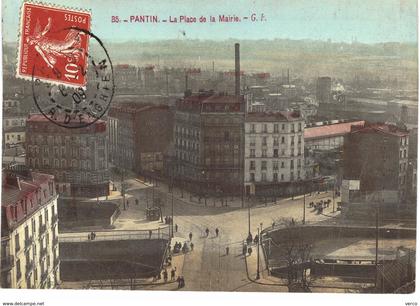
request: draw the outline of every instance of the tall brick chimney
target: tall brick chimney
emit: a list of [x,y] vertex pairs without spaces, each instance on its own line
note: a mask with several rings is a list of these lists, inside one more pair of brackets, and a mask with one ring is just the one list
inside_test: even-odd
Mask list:
[[240,95],[240,45],[239,43],[235,43],[235,95],[238,96]]

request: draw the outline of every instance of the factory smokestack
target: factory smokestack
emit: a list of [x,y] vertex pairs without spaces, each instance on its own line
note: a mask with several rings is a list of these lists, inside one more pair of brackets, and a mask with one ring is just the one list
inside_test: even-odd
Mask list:
[[240,45],[239,43],[235,43],[235,95],[238,96],[240,95]]

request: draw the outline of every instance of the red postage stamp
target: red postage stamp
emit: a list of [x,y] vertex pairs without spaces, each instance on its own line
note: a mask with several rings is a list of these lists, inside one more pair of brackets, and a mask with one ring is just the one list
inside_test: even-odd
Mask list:
[[61,84],[76,87],[85,86],[86,82],[88,58],[87,57],[91,19],[90,12],[52,6],[47,4],[25,2],[22,6],[21,14],[19,48],[18,55],[18,66],[16,71],[17,77],[28,79],[39,79],[46,82],[54,84]]

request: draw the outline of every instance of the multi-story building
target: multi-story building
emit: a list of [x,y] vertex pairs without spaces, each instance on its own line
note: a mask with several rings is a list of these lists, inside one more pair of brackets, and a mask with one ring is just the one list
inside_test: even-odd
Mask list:
[[244,108],[244,97],[221,94],[216,94],[212,91],[190,95],[188,93],[185,98],[177,102],[175,117],[175,133],[174,137],[175,155],[175,174],[184,186],[199,193],[207,190],[211,192],[240,193],[242,186],[243,142]]
[[317,79],[316,90],[316,99],[318,103],[330,103],[331,101],[332,82],[330,77],[320,77]]
[[361,121],[341,122],[338,120],[334,120],[325,124],[321,122],[317,124],[306,126],[304,133],[305,143],[305,149],[312,151],[316,150],[321,151],[327,151],[336,150],[342,148],[344,141],[344,136],[351,132],[351,127],[355,125],[362,126],[365,124],[365,121]]
[[245,193],[248,195],[280,195],[287,192],[287,186],[291,187],[291,183],[300,181],[305,179],[304,166],[304,121],[299,112],[273,112],[271,113],[247,113],[245,121],[245,154],[244,175]]
[[146,175],[161,171],[163,167],[163,156],[172,140],[173,132],[173,113],[167,105],[157,105],[137,103],[121,103],[110,108],[108,117],[109,127],[110,157],[112,163],[116,166],[134,171]]
[[364,125],[354,126],[351,127],[351,132],[345,136],[344,146],[342,198],[343,203],[363,202],[368,201],[390,203],[400,203],[404,200],[407,190],[407,171],[409,167],[408,157],[409,143],[409,133],[405,130],[401,129],[394,125],[384,124],[375,124],[365,123]]
[[50,122],[46,117],[40,114],[36,114],[28,117],[26,127],[26,133],[27,137],[26,146],[26,165],[31,168],[44,173],[48,173],[55,176],[57,189],[60,194],[67,197],[85,197],[90,198],[109,195],[109,187],[108,156],[107,124],[104,120],[99,120],[83,128],[68,128],[62,127]]
[[57,195],[53,176],[34,172],[21,168],[3,170],[3,177],[1,206],[1,288],[32,288],[36,289],[55,288],[60,282],[58,235],[58,228]]

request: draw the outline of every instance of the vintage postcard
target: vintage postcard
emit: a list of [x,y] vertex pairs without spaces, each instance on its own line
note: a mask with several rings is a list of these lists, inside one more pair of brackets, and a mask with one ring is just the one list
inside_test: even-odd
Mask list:
[[[65,305],[68,293],[91,295],[110,303],[103,295],[110,291],[128,294],[126,290],[168,292],[176,299],[187,292],[276,292],[273,302],[285,298],[284,303],[315,303],[319,293],[340,293],[341,304],[374,293],[376,303],[396,298],[399,304],[417,305],[416,276],[418,89],[417,0],[269,1],[160,1],[5,0],[2,4],[2,102],[1,285],[0,301],[5,305]],[[59,289],[62,302],[48,301],[48,294],[34,298],[35,289]],[[337,304],[337,300],[324,299],[322,305]]]

